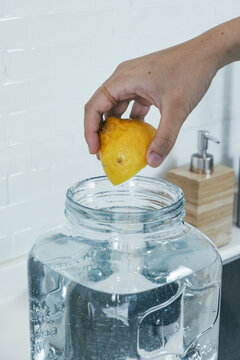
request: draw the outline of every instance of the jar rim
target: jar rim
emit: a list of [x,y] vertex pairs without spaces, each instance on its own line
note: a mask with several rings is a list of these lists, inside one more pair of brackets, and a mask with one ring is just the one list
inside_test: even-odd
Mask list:
[[[139,221],[147,221],[151,219],[161,218],[163,220],[170,217],[175,217],[183,212],[185,203],[183,191],[176,185],[163,179],[141,176],[137,175],[128,180],[128,181],[117,186],[112,185],[106,176],[91,177],[80,181],[72,185],[66,192],[66,209],[83,214],[87,217],[91,216],[94,218],[105,219],[107,220],[112,219],[113,215],[115,220],[119,220],[122,222],[129,221],[129,217],[132,222]],[[103,184],[103,183],[107,184],[108,189],[114,193],[120,192],[127,189],[130,190],[135,188],[137,184],[144,184],[150,187],[159,186],[159,196],[155,192],[156,198],[165,196],[169,203],[168,205],[153,209],[145,208],[140,211],[123,212],[106,208],[96,208],[88,206],[80,202],[75,199],[76,195],[80,193],[82,194],[82,200],[88,195],[83,192],[89,190],[94,192],[99,184]]]

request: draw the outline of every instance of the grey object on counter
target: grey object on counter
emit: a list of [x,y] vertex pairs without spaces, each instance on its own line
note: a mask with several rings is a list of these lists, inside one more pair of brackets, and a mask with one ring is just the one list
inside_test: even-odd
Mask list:
[[240,300],[240,257],[229,263],[223,265],[222,290],[221,310],[220,321],[220,329],[219,360],[240,360],[240,306],[239,308]]
[[238,180],[238,187],[237,202],[237,225],[240,229],[240,157],[239,159],[239,165]]

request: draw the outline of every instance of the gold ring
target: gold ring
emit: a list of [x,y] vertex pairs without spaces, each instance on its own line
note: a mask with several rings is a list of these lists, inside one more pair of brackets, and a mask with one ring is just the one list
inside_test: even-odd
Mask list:
[[104,87],[104,86],[100,88],[100,92],[101,90],[102,92],[110,101],[113,105],[117,105],[118,103],[116,99],[110,94],[106,87]]

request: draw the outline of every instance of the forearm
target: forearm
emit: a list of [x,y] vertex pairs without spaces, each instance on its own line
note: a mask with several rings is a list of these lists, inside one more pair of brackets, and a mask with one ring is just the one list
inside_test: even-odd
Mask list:
[[209,56],[211,56],[216,63],[217,69],[219,69],[232,62],[240,60],[240,16],[234,19],[219,25],[204,33],[198,37],[201,42],[206,44],[205,49]]

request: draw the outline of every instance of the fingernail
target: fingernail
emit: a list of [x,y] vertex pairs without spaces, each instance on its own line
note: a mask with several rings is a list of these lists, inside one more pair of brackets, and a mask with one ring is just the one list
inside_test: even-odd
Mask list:
[[161,164],[163,157],[153,152],[152,151],[148,157],[147,161],[150,166],[155,167],[159,166]]

